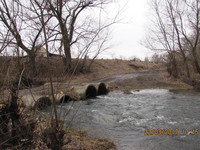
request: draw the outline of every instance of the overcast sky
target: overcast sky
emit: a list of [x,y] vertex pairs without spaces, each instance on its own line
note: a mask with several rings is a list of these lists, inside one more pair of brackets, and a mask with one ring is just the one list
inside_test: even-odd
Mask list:
[[[141,44],[142,41],[145,37],[146,28],[148,25],[148,16],[150,11],[147,2],[147,0],[127,0],[128,4],[126,5],[121,17],[122,18],[124,23],[120,23],[115,25],[112,27],[113,31],[112,40],[113,46],[107,52],[108,55],[103,57],[109,57],[116,58],[114,57],[120,58],[120,57],[128,59],[135,56],[141,59],[143,59],[148,56],[152,55],[152,52],[147,49],[143,46]],[[118,0],[121,7],[124,5],[124,0]],[[109,9],[111,10],[115,8],[111,5]]]
[[136,57],[142,59],[143,59],[150,56],[154,53],[152,52],[141,45],[142,39],[143,41],[145,37],[146,27],[148,26],[149,12],[150,12],[147,0],[112,0],[114,1],[118,1],[115,3],[109,4],[107,9],[111,14],[117,12],[117,10],[124,8],[120,16],[120,19],[121,17],[123,23],[118,23],[113,26],[112,27],[112,33],[111,48],[104,53],[100,55],[100,58],[117,58],[130,59]]

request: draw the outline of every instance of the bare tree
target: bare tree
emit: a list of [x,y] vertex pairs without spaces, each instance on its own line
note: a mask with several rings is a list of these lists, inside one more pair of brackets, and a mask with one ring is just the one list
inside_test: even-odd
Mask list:
[[93,20],[92,21],[91,17],[88,17],[89,11],[90,10],[94,8],[98,8],[102,9],[102,5],[108,4],[110,2],[107,0],[76,0],[72,1],[68,0],[64,0],[53,1],[47,0],[49,13],[56,18],[59,28],[57,29],[59,32],[61,36],[61,49],[63,46],[64,55],[65,57],[64,62],[66,66],[66,69],[70,70],[71,68],[71,54],[72,46],[76,45],[77,43],[79,46],[84,42],[82,41],[88,42],[87,45],[90,45],[91,41],[95,38],[92,35],[96,34],[101,32],[98,31],[103,29],[102,28],[108,27],[110,23],[102,25],[105,27],[98,27],[98,22],[96,25],[95,21],[99,19]]
[[[47,9],[47,3],[36,0],[32,0],[31,2],[32,6],[37,14],[39,19],[41,23],[43,28],[43,32],[45,44],[47,57],[48,64],[50,63],[49,48],[49,43],[52,42],[48,40],[52,38],[51,37],[51,33],[49,36],[48,32],[48,31],[47,27],[48,29],[47,22],[52,17],[48,15],[44,15],[47,13],[45,13]],[[63,129],[63,128],[60,127],[58,123],[59,119],[58,120],[58,115],[57,111],[55,98],[54,94],[54,90],[53,83],[52,74],[51,70],[48,70],[50,85],[50,94],[52,98],[53,109],[55,118],[55,119],[56,120],[52,119],[52,123],[56,125],[54,127],[52,124],[51,128],[53,129],[53,133],[55,136],[54,140],[52,137],[52,139],[50,139],[55,141],[55,145],[52,145],[52,149],[61,149],[62,145],[61,143],[64,133],[62,133]]]
[[[185,0],[181,1],[175,0],[155,0],[152,1],[155,18],[153,25],[156,28],[152,30],[151,38],[148,41],[148,46],[154,49],[161,49],[165,51],[169,54],[169,58],[174,66],[173,69],[177,68],[176,63],[177,65],[177,57],[181,56],[185,67],[186,72],[188,77],[190,77],[190,72],[188,55],[189,51],[191,52],[193,57],[192,61],[194,62],[196,69],[199,73],[199,64],[197,56],[197,52],[199,39],[199,13],[200,9],[199,0]],[[189,49],[185,47],[186,41],[190,47]],[[190,39],[192,32],[194,36],[192,40]]]
[[[88,55],[92,50],[94,54],[95,53],[89,66],[89,68],[96,57],[104,50],[108,48],[108,46],[105,46],[108,40],[108,35],[109,31],[107,29],[113,24],[117,22],[117,16],[111,19],[105,21],[101,21],[105,18],[102,19],[101,12],[104,11],[104,6],[111,2],[108,0],[77,0],[73,1],[69,0],[62,0],[54,1],[48,0],[44,2],[47,7],[46,7],[44,12],[44,16],[49,18],[45,21],[48,37],[48,42],[52,42],[51,45],[56,47],[54,48],[60,51],[58,52],[64,55],[64,63],[66,67],[66,71],[71,69],[72,51],[79,51],[82,56]],[[38,45],[45,45],[44,35],[41,34],[43,27],[39,19],[37,12],[32,4],[32,0],[24,2],[23,0],[14,0],[12,1],[0,0],[0,25],[2,29],[0,40],[1,48],[0,53],[6,48],[9,50],[14,47],[28,54],[29,59],[29,63],[32,71],[32,75],[36,75],[37,72],[35,58],[36,57],[35,50]],[[91,13],[96,14],[96,15],[91,15]],[[100,15],[98,16],[98,10]]]
[[[145,41],[145,46],[150,49],[153,50],[161,52],[166,52],[168,55],[168,62],[167,64],[168,72],[176,78],[178,75],[178,71],[176,57],[176,53],[177,48],[176,41],[176,35],[170,20],[168,14],[166,10],[166,6],[164,2],[164,0],[155,0],[150,2],[154,13],[154,19],[153,17],[151,28],[149,28],[149,36]],[[153,25],[153,29],[152,27]]]
[[8,38],[9,36],[10,38],[10,31],[6,31],[8,32],[1,32],[0,35],[1,39],[0,37],[0,43],[1,45],[0,50],[0,54],[8,47],[9,43],[12,43],[10,42],[14,39],[7,40]]
[[183,58],[183,62],[184,62],[187,73],[187,76],[190,77],[190,73],[189,69],[188,62],[186,55],[185,49],[184,49],[181,37],[182,35],[181,31],[185,30],[184,28],[183,30],[182,23],[183,22],[182,11],[181,12],[180,8],[181,7],[179,1],[166,0],[167,11],[169,15],[170,20],[172,23],[174,31],[175,29],[176,41],[177,41],[178,49],[180,52]]
[[6,46],[10,48],[13,47],[18,47],[23,51],[27,53],[29,58],[29,63],[31,67],[32,73],[35,76],[37,72],[35,64],[35,48],[38,43],[39,38],[42,31],[42,27],[41,25],[37,23],[34,24],[33,21],[38,20],[36,19],[31,11],[25,7],[24,1],[14,0],[8,0],[10,1],[4,0],[0,0],[0,21],[1,29],[3,36],[0,37],[2,42],[1,43],[3,48]]
[[[181,32],[186,42],[190,47],[190,49],[189,49],[191,52],[193,57],[193,61],[195,65],[197,72],[200,73],[200,63],[198,57],[198,53],[197,55],[199,41],[200,35],[200,1],[198,0],[188,1],[190,0],[184,0],[185,5],[188,9],[187,14],[187,22],[184,21],[182,16],[181,13],[178,14],[181,22]],[[187,30],[186,32],[186,27],[188,23],[192,31],[192,38],[190,38],[191,36],[191,34],[188,34]]]

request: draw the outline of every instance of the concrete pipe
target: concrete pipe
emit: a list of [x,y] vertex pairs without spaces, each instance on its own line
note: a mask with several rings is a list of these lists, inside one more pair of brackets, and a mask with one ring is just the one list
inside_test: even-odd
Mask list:
[[97,96],[97,89],[93,86],[95,85],[88,85],[87,89],[86,90],[85,96],[86,100],[88,98],[93,98]]
[[86,84],[84,85],[78,86],[74,86],[72,89],[73,92],[77,94],[80,100],[86,99],[89,98],[93,98],[97,96],[97,90],[93,84]]
[[99,83],[97,91],[98,91],[98,95],[106,95],[108,92],[107,87],[106,89],[106,84],[104,83]]
[[51,99],[48,97],[40,97],[36,102],[34,106],[35,108],[40,109],[40,110],[45,108],[49,106],[51,106],[52,102],[51,104]]
[[37,107],[35,108],[39,107],[39,109],[43,108],[47,106],[51,105],[51,99],[49,97],[41,95],[25,95],[21,97],[22,105],[26,106],[24,107],[28,107],[32,108]]
[[66,94],[55,94],[56,103],[58,104],[65,103],[69,102],[70,101],[75,99],[71,98],[72,97]]
[[95,83],[93,84],[97,90],[97,95],[106,95],[108,92],[107,88],[105,83]]
[[[67,102],[73,100],[84,100],[90,98],[94,98],[98,95],[104,95],[108,93],[108,91],[105,83],[95,83],[93,84],[85,84],[73,86],[68,89],[66,89],[54,95],[57,104],[59,104],[65,102]],[[33,108],[35,107],[41,109],[52,104],[52,96],[34,95],[26,95],[21,97],[22,103],[25,107],[29,107]]]

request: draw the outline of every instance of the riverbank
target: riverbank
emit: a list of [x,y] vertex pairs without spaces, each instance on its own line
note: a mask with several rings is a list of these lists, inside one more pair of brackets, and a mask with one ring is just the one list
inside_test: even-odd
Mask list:
[[116,147],[113,141],[107,139],[99,138],[93,138],[89,137],[85,131],[78,131],[68,130],[65,135],[64,138],[64,145],[62,150],[116,150]]
[[79,84],[85,82],[103,82],[107,83],[111,90],[116,90],[119,88],[123,90],[126,89],[138,90],[143,89],[191,89],[195,87],[193,82],[190,82],[194,80],[192,79],[188,80],[182,78],[176,79],[170,76],[164,64],[158,64],[150,62],[139,61],[135,61],[119,60],[115,59],[117,60],[96,60],[93,67],[92,66],[91,71],[85,74],[78,74],[73,77],[71,81],[71,84]]
[[100,81],[108,81],[109,83],[109,89],[112,90],[119,90],[119,89],[123,91],[135,90],[148,89],[170,89],[168,90],[177,89],[191,89],[195,88],[191,85],[184,82],[183,81],[182,79],[175,79],[169,76],[169,75],[166,70],[160,70],[156,71],[152,71],[136,73],[126,74],[120,74],[121,80],[116,80],[117,77],[115,76],[106,78]]
[[[52,68],[54,71],[53,78],[54,92],[67,88],[74,85],[78,85],[83,83],[98,82],[106,82],[108,86],[109,90],[121,90],[127,93],[131,90],[136,90],[152,88],[176,89],[185,88],[193,88],[180,80],[176,80],[172,78],[170,78],[163,64],[157,64],[148,62],[136,61],[132,61],[120,60],[114,59],[116,60],[95,60],[95,61],[90,71],[82,72],[77,72],[74,74],[66,74],[62,76],[59,74],[59,70],[62,66],[57,65]],[[64,145],[67,149],[75,149],[102,150],[107,149],[114,150],[115,148],[114,144],[111,140],[105,139],[97,139],[91,138],[81,131],[65,131],[65,135],[63,139],[65,140]],[[40,66],[42,69],[39,76],[33,80],[33,83],[32,87],[28,89],[20,90],[18,95],[22,96],[27,93],[36,94],[50,94],[50,88],[47,75],[44,69],[47,64],[43,64],[44,68]],[[34,83],[39,83],[43,85],[35,84]]]

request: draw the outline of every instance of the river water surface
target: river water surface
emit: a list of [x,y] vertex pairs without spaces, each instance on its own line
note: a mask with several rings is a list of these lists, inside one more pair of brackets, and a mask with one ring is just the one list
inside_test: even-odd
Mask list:
[[[111,92],[107,95],[98,97],[95,99],[90,99],[86,101],[81,101],[75,102],[73,106],[71,106],[73,102],[62,105],[63,112],[67,112],[67,110],[71,110],[69,115],[63,114],[67,127],[73,117],[73,126],[77,129],[86,130],[91,136],[108,138],[114,141],[118,150],[174,150],[179,149],[184,150],[190,150],[200,149],[200,93],[188,91],[184,91],[170,92],[169,90],[155,89],[150,89],[146,90],[142,90],[139,92],[133,92],[127,95],[120,92]],[[161,135],[145,135],[145,129],[157,129],[162,132]],[[175,133],[166,133],[170,129],[178,132]],[[62,106],[58,106],[60,110]]]

